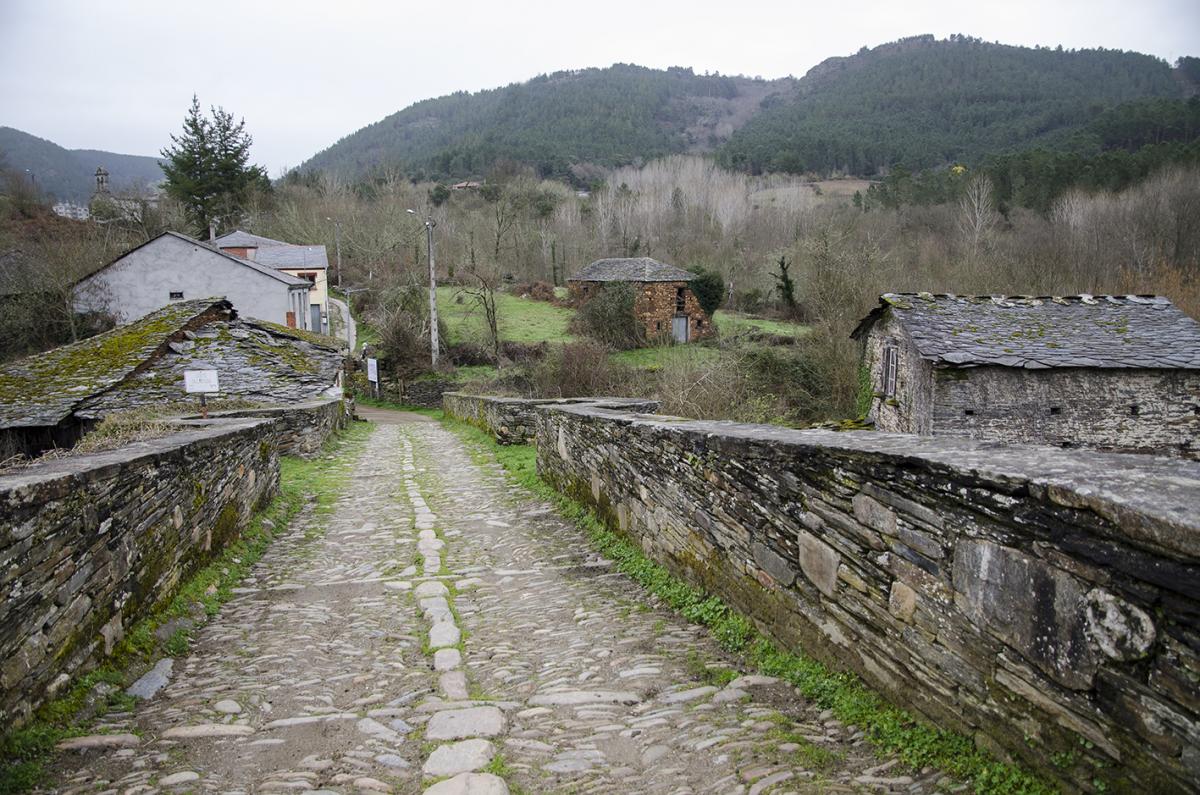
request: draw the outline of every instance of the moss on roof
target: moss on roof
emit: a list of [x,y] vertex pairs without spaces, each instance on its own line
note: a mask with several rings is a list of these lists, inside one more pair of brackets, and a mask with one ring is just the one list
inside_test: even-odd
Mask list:
[[228,309],[228,301],[202,299],[171,304],[138,320],[79,342],[27,357],[0,367],[0,427],[55,425],[70,414],[76,404],[88,397],[119,383],[144,364],[176,333],[185,328],[192,320],[214,308]]
[[272,322],[255,318],[245,320],[246,324],[257,326],[275,334],[287,336],[307,342],[311,344],[334,350],[344,346],[342,341],[330,336],[290,327]]

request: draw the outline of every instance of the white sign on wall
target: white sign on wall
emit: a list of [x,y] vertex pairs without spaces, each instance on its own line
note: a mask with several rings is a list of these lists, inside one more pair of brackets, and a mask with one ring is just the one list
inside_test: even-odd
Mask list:
[[369,382],[379,384],[378,375],[377,359],[373,358],[367,358],[367,376]]
[[184,377],[185,393],[215,393],[219,392],[218,372],[214,369],[204,370],[184,370]]

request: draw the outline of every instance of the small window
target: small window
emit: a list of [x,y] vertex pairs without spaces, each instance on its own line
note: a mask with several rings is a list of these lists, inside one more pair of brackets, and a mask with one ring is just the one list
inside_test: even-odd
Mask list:
[[169,294],[169,300],[183,300],[185,294],[181,291],[171,291]]
[[1052,406],[1049,410],[1050,415],[1055,416],[1061,414],[1062,409],[1058,406]]
[[896,395],[897,383],[898,357],[898,347],[894,341],[888,341],[883,349],[882,372],[882,390],[886,398],[892,398]]
[[704,320],[702,319],[697,319],[696,324],[697,328],[702,328],[704,325]]
[[660,321],[656,321],[655,327],[657,332],[662,330],[662,322]]
[[679,314],[685,311],[686,299],[685,288],[679,287],[676,291],[676,310]]
[[964,416],[974,416],[976,412],[972,409],[965,409],[964,412]]
[[1135,417],[1140,415],[1140,408],[1138,404],[1134,404],[1130,406],[1130,415]]

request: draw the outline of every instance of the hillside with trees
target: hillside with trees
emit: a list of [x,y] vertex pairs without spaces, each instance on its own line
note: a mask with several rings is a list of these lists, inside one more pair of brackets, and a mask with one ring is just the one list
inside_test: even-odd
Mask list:
[[498,160],[510,160],[535,167],[542,176],[570,176],[574,165],[576,180],[587,183],[588,166],[615,167],[675,153],[708,151],[718,144],[770,94],[790,90],[792,80],[767,81],[693,73],[692,69],[674,68],[663,71],[621,63],[605,69],[588,69],[543,75],[526,82],[471,94],[464,92],[422,101],[352,134],[314,156],[301,167],[303,171],[330,170],[354,178],[380,167],[397,167],[409,173],[439,177],[483,176]]
[[874,175],[898,163],[912,170],[959,162],[978,164],[987,156],[1035,146],[1086,155],[1100,151],[1098,137],[1079,133],[1108,109],[1125,102],[1157,98],[1181,99],[1184,93],[1167,63],[1149,55],[1111,50],[1073,50],[1005,46],[958,35],[942,41],[924,35],[863,51],[852,57],[826,60],[800,80],[800,94],[792,101],[776,101],[748,121],[719,152],[723,164],[753,173],[778,171]]
[[10,127],[0,127],[0,166],[21,173],[28,172],[36,183],[38,190],[55,199],[84,202],[92,195],[95,185],[95,170],[102,165],[110,174],[109,183],[114,191],[122,192],[136,190],[159,183],[163,177],[158,158],[114,153],[97,150],[69,150],[57,144]]
[[1197,91],[1193,59],[1183,58],[1176,69],[1154,56],[1111,50],[1074,50],[1008,46],[957,35],[941,41],[922,35],[824,61],[800,79],[764,80],[695,73],[685,68],[658,70],[629,65],[557,73],[488,91],[461,93],[420,102],[350,135],[305,162],[300,172],[332,171],[352,180],[388,167],[418,178],[449,179],[485,176],[500,160],[532,167],[542,177],[568,178],[583,187],[604,167],[635,165],[669,154],[715,152],[723,166],[755,174],[773,172],[875,176],[900,163],[913,170],[962,161],[975,165],[988,156],[1038,146],[1087,156],[1102,150],[1097,140],[1080,132],[1114,106],[1135,100],[1180,99]]

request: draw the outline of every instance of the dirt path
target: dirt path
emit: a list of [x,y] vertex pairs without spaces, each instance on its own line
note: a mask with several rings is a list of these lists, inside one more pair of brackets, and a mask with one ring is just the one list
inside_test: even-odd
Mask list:
[[730,679],[724,655],[702,631],[668,612],[651,608],[644,592],[591,552],[583,535],[540,503],[517,498],[495,466],[475,464],[461,440],[438,424],[414,415],[367,411],[379,424],[362,453],[356,474],[322,535],[309,539],[310,526],[296,527],[272,546],[232,601],[198,633],[189,656],[176,661],[171,683],[132,714],[107,716],[105,730],[139,735],[135,744],[67,756],[63,791],[138,795],[155,791],[254,792],[292,791],[477,793],[592,792],[612,793],[934,791],[938,774],[910,777],[891,761],[877,758],[856,733],[805,702],[788,686],[759,676]]

